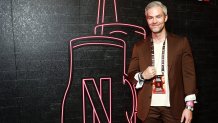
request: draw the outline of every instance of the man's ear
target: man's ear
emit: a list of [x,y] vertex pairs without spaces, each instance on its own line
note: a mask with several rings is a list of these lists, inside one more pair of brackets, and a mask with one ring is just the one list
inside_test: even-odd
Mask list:
[[168,18],[167,14],[165,17],[165,22],[167,22]]

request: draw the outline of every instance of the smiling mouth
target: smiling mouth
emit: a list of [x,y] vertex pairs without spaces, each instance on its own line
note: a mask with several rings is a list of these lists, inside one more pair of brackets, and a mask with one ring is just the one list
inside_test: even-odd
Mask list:
[[158,25],[152,25],[150,26],[156,27],[160,26]]
[[151,26],[154,28],[160,27],[158,26]]

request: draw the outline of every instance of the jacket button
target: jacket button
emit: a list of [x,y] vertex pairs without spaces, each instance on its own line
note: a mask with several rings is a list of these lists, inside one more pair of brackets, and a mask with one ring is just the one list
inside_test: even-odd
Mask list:
[[148,97],[151,99],[151,96]]

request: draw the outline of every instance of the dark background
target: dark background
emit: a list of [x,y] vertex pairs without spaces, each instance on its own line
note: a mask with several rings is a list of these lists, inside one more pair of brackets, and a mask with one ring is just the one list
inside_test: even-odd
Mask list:
[[[0,123],[56,123],[60,122],[60,114],[61,102],[68,82],[69,74],[69,41],[74,38],[84,36],[93,35],[93,29],[96,24],[97,0],[0,0],[0,92]],[[167,4],[169,18],[167,25],[167,30],[174,33],[187,36],[191,44],[195,61],[197,76],[197,83],[199,91],[197,99],[198,103],[195,109],[193,123],[218,123],[218,100],[216,95],[218,94],[217,68],[218,24],[218,0],[210,0],[208,2],[193,0],[164,0],[163,3]],[[119,22],[134,24],[147,28],[144,15],[144,8],[148,1],[146,0],[117,0]],[[118,95],[123,102],[119,105],[126,105],[124,100],[128,100],[128,93],[124,96]],[[136,41],[134,38],[127,38],[132,39],[128,46],[128,57],[131,50],[131,44]],[[113,122],[124,123],[124,120],[114,116]],[[77,117],[73,114],[67,117],[72,119],[81,119],[82,115]],[[112,22],[109,14],[105,21]],[[101,59],[99,63],[103,63],[105,59]],[[119,92],[119,88],[112,90]],[[101,47],[98,51],[104,51]],[[88,66],[81,68],[85,70]],[[112,67],[110,72],[114,72]]]

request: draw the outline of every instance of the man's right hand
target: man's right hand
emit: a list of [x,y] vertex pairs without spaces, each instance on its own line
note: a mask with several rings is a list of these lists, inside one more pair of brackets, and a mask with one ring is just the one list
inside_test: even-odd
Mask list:
[[149,79],[153,78],[156,74],[156,70],[155,70],[154,66],[149,66],[147,69],[142,72],[142,75],[144,79]]

